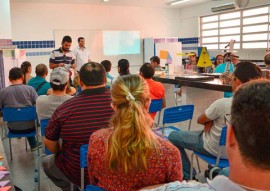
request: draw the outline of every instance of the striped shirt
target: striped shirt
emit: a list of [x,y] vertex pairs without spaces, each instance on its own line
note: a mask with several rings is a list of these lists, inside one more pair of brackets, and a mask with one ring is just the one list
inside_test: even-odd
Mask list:
[[54,64],[58,64],[63,63],[65,64],[65,68],[68,69],[70,69],[71,65],[75,63],[75,57],[71,50],[68,51],[64,54],[62,51],[61,46],[59,49],[53,50],[50,56],[50,58],[49,62]]
[[[108,123],[113,113],[113,111],[110,106],[111,102],[110,92],[104,87],[100,88],[92,89],[85,90],[78,95],[70,99],[56,109],[51,118],[48,126],[45,131],[45,137],[52,141],[57,141],[61,138],[63,142],[61,150],[56,154],[55,162],[58,167],[65,175],[70,181],[77,185],[80,185],[80,161],[79,152],[80,146],[84,144],[88,144],[90,135],[97,130],[108,127]],[[89,180],[87,170],[85,172],[85,184],[89,184]]]

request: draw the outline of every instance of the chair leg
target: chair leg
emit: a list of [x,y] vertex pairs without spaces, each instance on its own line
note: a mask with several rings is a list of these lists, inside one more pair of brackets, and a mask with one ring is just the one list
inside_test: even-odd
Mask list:
[[158,121],[157,128],[159,126],[160,120],[161,111],[159,111],[158,117]]
[[11,162],[12,160],[12,150],[11,143],[11,139],[9,137],[9,142],[10,152]]
[[71,191],[74,191],[74,184],[72,183],[70,183],[70,187]]
[[27,147],[27,137],[25,137],[25,141],[26,151],[28,150]]
[[193,163],[194,153],[191,154],[191,159],[190,172],[190,180],[192,180],[193,176]]
[[36,138],[37,145],[38,149],[37,147],[38,155],[39,157],[40,155],[40,150],[39,152],[40,147],[39,149],[39,142],[38,135],[37,133]]
[[84,168],[81,168],[81,186],[80,190],[83,191],[84,191]]
[[196,159],[199,173],[201,173],[200,164],[199,163],[198,156],[196,154]]
[[174,95],[175,102],[175,106],[177,106],[178,105],[177,100],[177,95],[178,97],[177,92],[175,92]]
[[164,136],[165,127],[163,123],[162,130],[162,136]]
[[42,190],[40,189],[41,185],[41,163],[43,159],[46,155],[47,154],[42,154],[38,159],[38,191]]

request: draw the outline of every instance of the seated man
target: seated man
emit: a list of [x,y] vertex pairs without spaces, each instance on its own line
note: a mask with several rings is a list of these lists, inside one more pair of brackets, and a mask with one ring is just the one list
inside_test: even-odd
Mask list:
[[264,56],[264,60],[266,67],[267,70],[270,70],[270,53],[269,53]]
[[[197,122],[200,124],[204,125],[204,130],[196,131],[176,131],[172,132],[169,136],[169,140],[179,149],[182,157],[182,161],[184,174],[184,179],[189,179],[190,173],[190,161],[184,149],[186,149],[199,152],[205,155],[212,156],[216,156],[218,151],[219,145],[219,141],[222,128],[226,125],[224,118],[226,114],[230,114],[231,106],[232,102],[232,98],[221,98],[212,103],[208,109],[204,113],[199,116]],[[234,75],[232,86],[234,92],[239,85],[247,82],[252,79],[256,79],[261,77],[261,70],[255,65],[249,62],[239,62],[233,75]],[[221,158],[227,158],[227,154],[224,148],[221,154]]]
[[160,65],[160,58],[158,56],[154,56],[150,58],[151,63],[154,67],[155,71],[165,71]]
[[46,77],[48,73],[48,69],[46,65],[44,64],[38,64],[36,67],[35,74],[36,72],[36,77],[31,78],[28,82],[28,85],[33,87],[36,91],[38,95],[46,95],[48,90],[49,89],[51,88],[50,83],[46,81]]
[[270,176],[270,153],[268,147],[265,145],[270,145],[270,123],[269,119],[270,107],[270,81],[261,79],[259,80],[255,80],[243,85],[236,91],[232,102],[231,115],[231,122],[228,122],[226,149],[228,154],[228,158],[230,163],[230,173],[229,178],[220,175],[216,177],[211,181],[209,181],[209,185],[207,189],[205,184],[195,185],[191,183],[187,184],[186,183],[170,184],[172,186],[164,185],[153,190],[164,190],[161,188],[183,191],[188,190],[221,191],[270,191],[270,186],[269,182]]
[[39,120],[46,119],[50,118],[53,113],[58,106],[59,106],[67,100],[73,97],[71,96],[66,94],[66,90],[69,79],[69,71],[68,71],[63,67],[58,67],[53,69],[50,75],[50,84],[52,88],[52,94],[47,96],[48,95],[42,95],[38,97],[36,103],[36,107],[38,118]]
[[[111,96],[109,90],[105,87],[106,81],[106,75],[104,67],[98,63],[91,62],[83,65],[80,70],[80,84],[83,91],[78,95],[68,100],[56,109],[51,118],[45,132],[44,145],[54,154],[46,156],[43,161],[43,168],[45,173],[55,184],[63,190],[69,190],[71,181],[76,185],[80,185],[80,155],[79,151],[81,145],[88,144],[89,138],[93,132],[102,128],[108,127],[110,119],[113,113],[111,106]],[[87,171],[85,171],[85,184],[89,184],[89,179]],[[63,143],[61,147],[58,139],[62,139]]]
[[107,60],[103,60],[101,63],[102,66],[103,64],[104,69],[105,67],[107,81],[106,84],[106,88],[110,89],[112,83],[114,79],[115,78],[108,73],[111,71],[111,61]]
[[[11,83],[11,85],[5,88],[0,91],[0,110],[5,107],[9,107],[16,108],[34,106],[36,102],[37,96],[37,94],[33,87],[26,85],[23,84],[24,76],[22,71],[20,68],[14,67],[16,68],[12,68],[9,72],[9,79]],[[10,132],[12,133],[19,134],[29,133],[35,131],[35,125],[34,121],[27,121],[25,122],[16,122],[8,123],[8,127]],[[27,139],[31,148],[31,152],[37,149],[37,144],[35,136],[31,137],[27,137]]]
[[[140,74],[147,82],[149,87],[150,97],[152,100],[155,99],[162,99],[162,108],[164,108],[166,107],[165,90],[164,86],[159,82],[153,80],[152,77],[153,77],[155,73],[155,69],[153,65],[149,63],[146,63],[142,65],[140,69]],[[154,119],[156,114],[157,113],[150,113],[151,117]]]

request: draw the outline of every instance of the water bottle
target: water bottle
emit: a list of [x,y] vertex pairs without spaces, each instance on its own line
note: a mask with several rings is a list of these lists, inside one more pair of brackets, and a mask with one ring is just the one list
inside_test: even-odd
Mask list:
[[169,64],[167,62],[165,65],[165,74],[168,75],[169,73]]
[[34,190],[37,191],[38,191],[38,171],[39,170],[35,169],[34,174]]

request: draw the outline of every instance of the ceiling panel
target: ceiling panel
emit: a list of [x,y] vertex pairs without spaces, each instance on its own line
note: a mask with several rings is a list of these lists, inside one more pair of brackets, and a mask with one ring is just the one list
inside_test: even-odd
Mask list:
[[90,4],[109,5],[126,6],[130,6],[149,7],[153,7],[172,8],[181,8],[203,3],[209,1],[213,1],[211,0],[191,0],[188,2],[187,2],[173,6],[169,6],[168,3],[174,0],[110,0],[107,2],[103,2],[100,0],[11,0],[11,2],[22,2],[41,3],[60,3],[83,4]]

